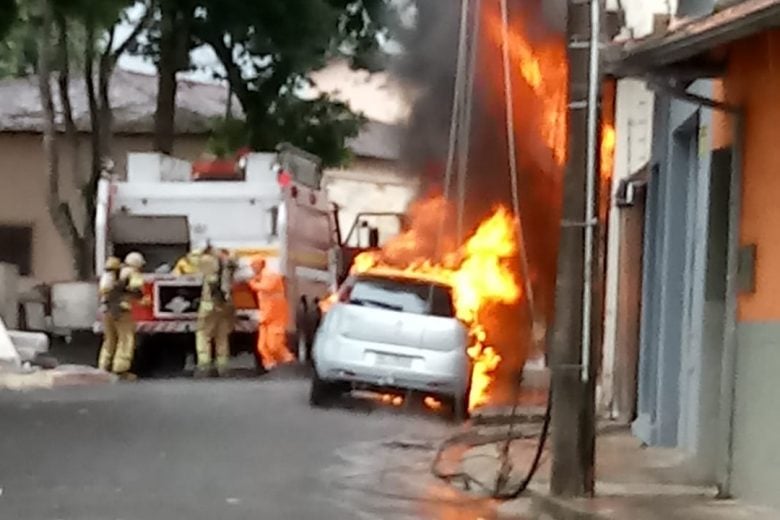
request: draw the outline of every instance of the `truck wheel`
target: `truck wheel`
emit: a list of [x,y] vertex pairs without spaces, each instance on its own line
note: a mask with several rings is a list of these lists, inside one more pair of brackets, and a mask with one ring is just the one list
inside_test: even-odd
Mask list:
[[311,360],[310,351],[310,344],[307,335],[304,331],[299,329],[296,333],[296,342],[297,356],[299,363],[304,364],[309,364]]

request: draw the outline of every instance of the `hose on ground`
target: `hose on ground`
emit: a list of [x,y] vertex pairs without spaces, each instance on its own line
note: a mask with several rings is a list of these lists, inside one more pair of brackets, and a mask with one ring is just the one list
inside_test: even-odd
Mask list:
[[[502,470],[495,485],[491,487],[480,481],[471,475],[467,471],[445,472],[440,469],[444,453],[451,447],[455,445],[464,445],[474,447],[531,438],[527,433],[510,428],[509,437],[506,433],[488,434],[480,434],[473,429],[461,431],[447,438],[440,446],[431,465],[431,471],[434,476],[448,483],[460,482],[467,491],[477,487],[484,492],[489,493],[492,498],[503,500],[510,500],[519,497],[529,486],[539,468],[549,430],[551,420],[552,392],[550,391],[535,452],[533,461],[517,488],[510,490],[504,490],[509,476],[505,470],[511,467],[508,460],[508,449],[503,449],[500,457]],[[515,425],[518,421],[517,410],[515,406],[509,419]]]

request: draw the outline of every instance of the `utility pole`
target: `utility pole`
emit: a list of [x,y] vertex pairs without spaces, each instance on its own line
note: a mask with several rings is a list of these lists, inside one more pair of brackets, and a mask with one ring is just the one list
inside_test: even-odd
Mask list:
[[552,376],[552,455],[551,493],[559,497],[592,496],[594,490],[595,430],[595,361],[592,356],[595,318],[593,314],[595,294],[593,283],[595,273],[598,185],[598,91],[600,83],[598,65],[600,33],[599,20],[601,6],[598,0],[567,0],[567,50],[569,67],[568,156],[564,179],[561,230],[558,258],[555,316],[550,348],[550,365]]

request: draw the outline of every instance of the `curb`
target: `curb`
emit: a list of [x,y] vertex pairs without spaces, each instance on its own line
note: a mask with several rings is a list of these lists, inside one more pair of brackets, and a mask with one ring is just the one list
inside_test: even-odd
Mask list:
[[83,386],[115,383],[118,379],[116,375],[89,367],[78,367],[65,365],[65,366],[47,370],[21,371],[0,371],[0,391],[24,391],[41,389],[48,390],[63,387]]
[[533,509],[539,517],[546,514],[556,520],[605,520],[607,517],[595,512],[583,510],[570,500],[552,497],[536,490],[529,489],[526,494],[531,500],[533,505]]

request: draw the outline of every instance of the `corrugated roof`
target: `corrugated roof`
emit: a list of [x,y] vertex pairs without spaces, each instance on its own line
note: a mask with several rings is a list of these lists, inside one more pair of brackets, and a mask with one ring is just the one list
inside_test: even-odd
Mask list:
[[[115,132],[126,134],[144,134],[153,132],[157,90],[157,76],[121,70],[115,72],[111,82],[110,93]],[[177,95],[177,107],[175,125],[177,134],[207,134],[210,130],[214,119],[224,117],[226,110],[227,92],[225,87],[215,84],[184,80],[180,80]],[[37,76],[0,81],[0,132],[42,132],[43,118]],[[400,156],[400,126],[372,121],[368,121],[356,138],[349,140],[347,144],[357,157],[397,160]],[[80,131],[89,132],[90,126],[87,97],[84,78],[75,78],[71,81],[70,94],[76,125]],[[240,103],[234,98],[233,109],[234,115],[241,116]],[[56,86],[52,80],[56,108],[60,106]],[[57,122],[62,127],[62,114],[57,113]]]
[[[110,94],[115,132],[133,134],[153,132],[157,89],[157,77],[118,69],[111,80]],[[177,96],[176,132],[180,134],[200,134],[209,132],[213,118],[223,117],[226,111],[227,90],[220,85],[180,80]],[[42,113],[37,76],[0,81],[0,132],[42,132]],[[77,127],[82,131],[89,131],[90,127],[87,97],[84,78],[73,78],[70,87],[70,95]],[[55,105],[59,111],[58,92],[54,84]],[[237,114],[239,103],[235,102],[233,106]],[[61,113],[58,113],[58,124],[62,123]]]
[[780,0],[743,0],[739,2],[729,2],[727,7],[708,16],[691,20],[662,35],[656,35],[611,46],[605,60],[607,68],[618,75],[640,75],[650,69],[659,68],[684,61],[764,30],[780,27]]

